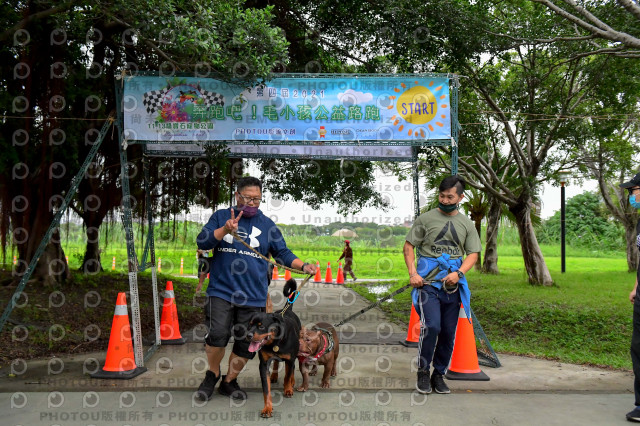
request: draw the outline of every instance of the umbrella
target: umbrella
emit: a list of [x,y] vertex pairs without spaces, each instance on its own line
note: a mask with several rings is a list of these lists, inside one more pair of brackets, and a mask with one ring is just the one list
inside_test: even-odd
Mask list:
[[343,237],[354,238],[359,236],[352,230],[342,228],[334,232],[331,236]]

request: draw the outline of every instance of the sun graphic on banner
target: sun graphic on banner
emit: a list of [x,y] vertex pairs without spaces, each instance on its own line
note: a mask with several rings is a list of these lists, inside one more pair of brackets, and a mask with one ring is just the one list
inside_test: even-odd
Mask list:
[[393,88],[394,92],[399,93],[403,90],[405,91],[398,96],[390,96],[389,99],[395,101],[395,105],[391,104],[386,108],[391,109],[395,108],[397,113],[391,117],[394,126],[398,126],[398,131],[403,132],[406,128],[408,136],[424,138],[426,137],[424,125],[432,132],[434,131],[434,126],[444,127],[444,123],[447,119],[449,114],[448,109],[449,105],[446,102],[448,95],[444,92],[440,93],[443,89],[445,85],[440,85],[434,88],[434,80],[428,83],[429,88],[419,85],[419,81],[414,81],[415,85],[407,90],[407,84],[403,83],[399,85],[403,88]]

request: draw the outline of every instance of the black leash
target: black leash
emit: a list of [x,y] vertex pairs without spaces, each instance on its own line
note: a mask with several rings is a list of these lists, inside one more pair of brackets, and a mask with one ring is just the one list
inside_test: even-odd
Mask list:
[[373,303],[356,313],[350,316],[338,323],[334,325],[335,328],[339,327],[354,318],[364,313],[373,308],[378,306],[387,300],[405,291],[407,288],[411,287],[411,284],[408,284],[387,295],[376,302]]
[[[412,285],[408,284],[385,296],[376,302],[373,303],[356,313],[351,315],[345,319],[338,323],[334,325],[335,328],[339,327],[354,318],[366,312],[371,309],[380,305],[387,300],[403,292]],[[440,280],[423,280],[424,285],[429,285]],[[457,283],[454,290],[449,293],[454,293],[457,289]]]

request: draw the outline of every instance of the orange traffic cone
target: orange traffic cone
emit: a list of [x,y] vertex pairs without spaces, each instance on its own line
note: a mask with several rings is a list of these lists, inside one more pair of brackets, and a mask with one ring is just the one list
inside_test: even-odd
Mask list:
[[317,270],[314,278],[314,282],[319,283],[321,282],[321,274],[319,262],[318,260],[316,267],[317,265]]
[[132,379],[148,370],[144,367],[137,367],[135,363],[130,324],[127,310],[126,297],[125,293],[122,292],[118,294],[112,325],[106,358],[104,366],[101,370],[91,374],[91,378],[110,379]]
[[473,326],[470,320],[467,316],[461,303],[455,340],[450,366],[445,377],[452,380],[488,381],[491,379],[480,369],[477,355],[477,351]]
[[336,284],[344,284],[344,276],[341,261],[339,264],[336,281]]
[[272,280],[278,280],[279,278],[279,274],[277,266],[274,266],[272,274]]
[[330,263],[329,261],[327,267],[327,268],[325,276],[325,283],[333,283],[332,274]]
[[411,309],[410,320],[407,335],[406,341],[400,341],[401,344],[407,347],[416,348],[418,345],[421,324],[420,317],[417,312],[412,302]]
[[284,280],[287,281],[292,278],[291,273],[292,272],[288,269],[285,269]]
[[160,330],[161,344],[172,345],[180,345],[185,343],[185,339],[180,334],[178,317],[173,286],[172,281],[167,281],[166,289],[163,304],[163,309],[161,319]]

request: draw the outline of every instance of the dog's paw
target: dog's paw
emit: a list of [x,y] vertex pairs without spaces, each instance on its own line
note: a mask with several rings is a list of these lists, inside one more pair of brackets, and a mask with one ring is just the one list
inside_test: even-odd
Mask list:
[[278,375],[271,375],[270,380],[271,383],[277,383],[278,379]]
[[309,376],[316,376],[318,371],[316,370],[311,371],[309,372]]
[[285,388],[284,391],[284,397],[289,398],[291,398],[293,395],[294,394],[293,387],[289,387],[291,388]]
[[308,385],[307,387],[303,386],[301,386],[296,389],[299,392],[306,392],[308,389]]
[[323,381],[322,380],[321,387],[325,389],[330,388],[330,382],[328,381],[325,382]]
[[272,417],[273,413],[272,415],[273,410],[272,407],[265,407],[261,412],[261,417],[265,418],[269,418]]
[[332,371],[330,375],[332,377],[337,377],[337,373],[336,371]]

